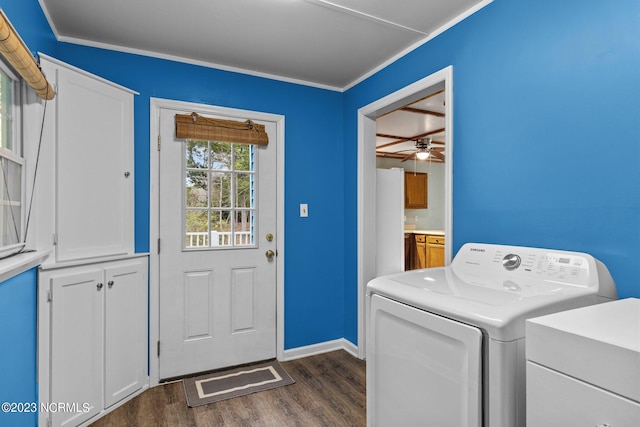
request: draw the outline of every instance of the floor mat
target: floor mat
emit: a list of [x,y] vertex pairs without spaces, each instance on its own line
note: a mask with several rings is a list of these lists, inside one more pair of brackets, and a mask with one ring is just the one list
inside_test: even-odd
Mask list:
[[188,406],[194,407],[270,389],[296,383],[275,359],[270,361],[235,368],[183,379]]

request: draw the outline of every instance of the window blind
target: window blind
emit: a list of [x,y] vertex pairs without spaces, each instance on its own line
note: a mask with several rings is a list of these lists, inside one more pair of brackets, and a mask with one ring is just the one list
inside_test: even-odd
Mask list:
[[0,52],[12,66],[36,92],[41,99],[48,100],[54,99],[55,91],[49,82],[48,82],[37,64],[35,59],[8,20],[5,14],[0,9]]
[[265,126],[254,122],[250,120],[244,121],[238,121],[204,117],[194,112],[190,114],[176,114],[175,118],[176,126],[176,137],[179,138],[203,140],[211,141],[257,145],[264,146],[268,145],[268,136],[265,130]]

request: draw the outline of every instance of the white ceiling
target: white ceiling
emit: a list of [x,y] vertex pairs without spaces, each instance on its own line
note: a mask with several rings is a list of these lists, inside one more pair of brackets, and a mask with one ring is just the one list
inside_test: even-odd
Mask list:
[[430,39],[490,2],[490,0],[208,0],[39,0],[58,40],[159,57],[343,91],[387,63]]

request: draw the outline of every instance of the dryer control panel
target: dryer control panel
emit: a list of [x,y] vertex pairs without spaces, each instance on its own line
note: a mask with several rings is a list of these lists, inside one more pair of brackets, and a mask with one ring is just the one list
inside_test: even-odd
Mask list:
[[588,287],[597,283],[597,274],[594,258],[590,255],[583,253],[524,247],[471,243],[467,243],[462,247],[452,262],[452,266],[457,274],[490,277],[503,276],[511,278],[530,279],[549,281],[571,285]]

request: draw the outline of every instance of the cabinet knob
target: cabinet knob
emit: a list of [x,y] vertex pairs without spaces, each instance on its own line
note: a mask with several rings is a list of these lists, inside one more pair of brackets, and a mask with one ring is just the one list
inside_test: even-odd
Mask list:
[[107,284],[110,289],[114,284],[114,281],[113,280],[109,280]]
[[100,290],[103,288],[103,283],[99,282],[97,284],[97,289]]

